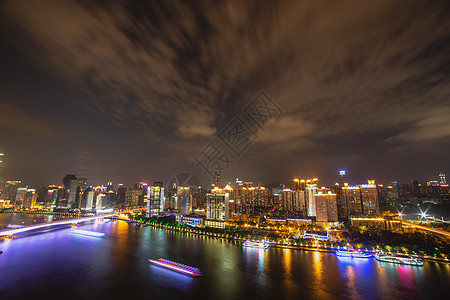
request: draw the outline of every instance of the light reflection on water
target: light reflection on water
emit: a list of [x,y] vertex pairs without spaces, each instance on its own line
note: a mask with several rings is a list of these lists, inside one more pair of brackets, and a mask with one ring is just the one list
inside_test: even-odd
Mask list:
[[[17,237],[11,241],[0,243],[0,249],[4,251],[0,256],[0,292],[2,299],[26,299],[37,292],[42,298],[55,299],[55,289],[59,298],[107,298],[112,299],[138,297],[145,299],[152,298],[182,299],[187,298],[213,299],[258,298],[274,299],[319,298],[324,299],[419,298],[436,297],[449,290],[450,269],[448,265],[425,263],[423,268],[378,263],[373,259],[357,259],[337,257],[332,253],[312,252],[272,248],[267,249],[243,248],[241,244],[211,238],[147,227],[140,228],[122,221],[108,222],[99,221],[80,225],[84,229],[104,232],[107,236],[100,238],[70,234],[68,226],[43,234],[35,233]],[[204,276],[200,278],[194,278],[149,264],[147,258],[166,258],[200,268]],[[0,226],[9,221],[4,219],[6,215],[0,215]],[[14,220],[20,220],[17,215]]]

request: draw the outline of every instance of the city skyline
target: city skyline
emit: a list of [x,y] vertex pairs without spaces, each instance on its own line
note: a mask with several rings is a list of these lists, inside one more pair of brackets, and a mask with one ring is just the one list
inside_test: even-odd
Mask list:
[[96,1],[69,3],[44,1],[27,4],[4,0],[0,6],[0,134],[2,138],[0,148],[5,154],[0,175],[36,184],[59,181],[60,174],[77,174],[95,182],[120,181],[130,184],[141,179],[165,179],[182,172],[202,174],[196,165],[195,157],[211,141],[263,91],[280,107],[282,114],[267,121],[264,127],[253,127],[255,139],[223,173],[222,178],[232,180],[234,173],[266,183],[289,180],[298,176],[323,178],[326,182],[333,182],[337,171],[346,168],[351,179],[373,178],[381,182],[418,180],[424,182],[449,167],[450,108],[448,98],[449,6],[440,2],[417,1],[407,5],[393,1],[366,3],[343,2],[338,7],[331,2],[303,3],[282,2],[272,3],[133,3],[112,5],[106,8]]

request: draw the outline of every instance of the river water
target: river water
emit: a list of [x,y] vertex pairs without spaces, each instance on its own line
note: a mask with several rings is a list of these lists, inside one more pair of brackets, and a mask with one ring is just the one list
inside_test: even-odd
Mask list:
[[[82,224],[81,229],[104,232],[106,236],[100,238],[71,234],[68,225],[20,235],[9,241],[0,240],[0,250],[5,251],[0,256],[0,299],[447,299],[450,294],[450,265],[425,262],[423,267],[400,266],[387,263],[379,263],[374,259],[358,259],[338,258],[334,254],[270,248],[266,251],[242,247],[239,243],[154,228],[140,228],[122,221],[106,221],[100,220]],[[149,264],[147,258],[165,258],[200,268],[204,276],[200,278],[193,278]],[[49,221],[48,216],[13,214],[0,214],[0,228],[10,224],[30,224]]]

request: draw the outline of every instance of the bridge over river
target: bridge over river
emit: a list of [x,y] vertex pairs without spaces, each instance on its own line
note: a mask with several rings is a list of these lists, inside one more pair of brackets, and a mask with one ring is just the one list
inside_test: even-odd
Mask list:
[[26,232],[42,228],[46,228],[54,226],[66,225],[71,224],[77,224],[83,222],[99,219],[109,218],[112,217],[117,216],[121,214],[133,212],[136,210],[126,210],[128,211],[123,211],[115,213],[107,214],[100,214],[95,216],[91,216],[82,218],[74,218],[61,220],[45,223],[22,226],[18,228],[13,228],[0,231],[0,237],[9,237],[17,234]]

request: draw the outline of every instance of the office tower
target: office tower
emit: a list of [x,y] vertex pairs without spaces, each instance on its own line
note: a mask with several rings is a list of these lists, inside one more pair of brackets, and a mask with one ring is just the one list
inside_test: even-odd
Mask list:
[[306,180],[306,184],[305,195],[307,203],[308,216],[316,216],[316,211],[315,194],[317,194],[318,190],[318,180],[319,179],[315,178],[311,180]]
[[220,183],[220,174],[219,172],[215,172],[214,181],[214,186],[218,187]]
[[207,205],[206,212],[206,216],[208,220],[218,221],[223,222],[228,221],[229,217],[229,193],[219,187],[215,186],[210,193],[207,193],[206,198]]
[[293,212],[294,202],[294,191],[293,191],[290,189],[283,189],[281,193],[281,202],[280,209],[283,210],[284,214],[286,215]]
[[106,191],[108,192],[112,191],[115,192],[114,186],[112,182],[108,182],[106,187]]
[[26,189],[26,191],[23,198],[23,202],[22,206],[25,208],[33,208],[36,204],[37,196],[38,196],[35,189]]
[[5,185],[4,200],[10,201],[10,204],[15,204],[16,197],[19,186],[21,183],[21,181],[17,180],[9,180],[11,181],[6,181]]
[[23,206],[24,200],[25,195],[27,191],[27,188],[18,188],[16,193],[15,204],[17,206]]
[[337,195],[329,191],[319,191],[315,195],[316,207],[316,222],[338,222],[337,203]]
[[[131,190],[131,197],[130,206],[132,207],[141,206],[143,203],[144,193],[142,189],[138,188],[135,188]],[[148,194],[147,195],[148,197]]]
[[177,208],[179,213],[185,215],[190,214],[192,210],[192,197],[190,189],[190,187],[177,186],[177,192],[176,196],[177,198],[178,206]]
[[364,216],[375,216],[379,214],[379,206],[377,189],[374,180],[368,180],[368,184],[365,184],[361,185],[361,199],[363,211]]
[[47,197],[46,201],[47,205],[51,206],[52,207],[56,207],[58,200],[59,192],[60,188],[58,186],[54,185],[49,185],[47,188]]
[[444,172],[440,172],[439,176],[440,180],[440,185],[443,186],[447,186],[446,177],[446,176]]
[[302,216],[306,216],[307,212],[306,213],[306,209],[305,192],[302,190],[298,190],[294,191],[294,197],[293,208],[294,212],[296,212],[302,215]]
[[164,208],[165,197],[164,192],[163,183],[161,182],[155,182],[154,185],[148,187],[147,194],[147,215],[151,217],[160,215],[160,214]]
[[296,179],[293,179],[293,187],[294,191],[300,190],[300,180],[298,178],[294,178]]
[[106,195],[103,193],[99,193],[96,198],[96,204],[95,209],[98,210],[104,209],[106,206]]
[[359,216],[362,214],[362,210],[361,193],[360,187],[356,186],[348,186],[348,184],[344,184],[344,185],[341,190],[342,192],[342,200],[344,215],[345,217],[354,216]]
[[207,190],[201,187],[197,188],[199,189],[193,189],[192,193],[193,201],[193,208],[198,209],[205,209],[206,207],[206,196]]
[[346,172],[345,170],[341,170],[340,172],[339,170],[340,181],[339,183],[341,187],[342,186],[344,185],[345,182],[346,184]]
[[86,202],[86,210],[90,210],[93,209],[94,199],[94,191],[90,189],[88,191],[87,189]]
[[259,186],[255,187],[252,182],[243,182],[236,180],[236,187],[235,191],[228,185],[224,188],[225,192],[228,192],[231,196],[234,191],[235,199],[235,206],[238,211],[235,212],[244,215],[244,218],[254,215],[256,211],[259,211],[269,205],[269,191],[265,187]]
[[120,205],[125,205],[126,201],[126,191],[127,189],[122,185],[124,184],[118,184],[117,191],[116,189],[117,200],[117,204]]
[[77,204],[78,187],[79,183],[78,180],[75,175],[68,174],[62,179],[63,185],[63,190],[61,202],[62,204],[66,204],[68,208],[77,208]]

